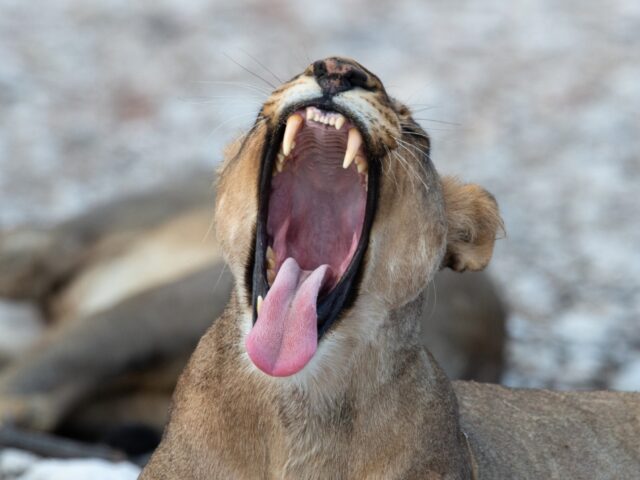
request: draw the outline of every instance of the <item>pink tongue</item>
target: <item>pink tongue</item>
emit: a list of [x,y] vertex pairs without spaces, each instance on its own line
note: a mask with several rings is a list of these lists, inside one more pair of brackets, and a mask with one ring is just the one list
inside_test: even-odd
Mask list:
[[329,271],[329,265],[322,265],[311,272],[301,270],[295,259],[289,258],[281,265],[273,284],[263,302],[256,322],[246,340],[246,347],[250,358],[259,369],[272,376],[288,376],[298,372],[310,361],[317,348],[317,320],[316,303],[319,292]]

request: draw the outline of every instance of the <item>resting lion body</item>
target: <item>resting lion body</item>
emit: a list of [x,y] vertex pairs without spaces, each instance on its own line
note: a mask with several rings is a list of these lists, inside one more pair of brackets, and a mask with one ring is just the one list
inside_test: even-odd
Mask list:
[[[451,383],[433,357],[420,345],[418,329],[427,301],[427,286],[438,268],[480,270],[489,262],[501,222],[494,198],[481,187],[438,176],[430,159],[428,135],[414,122],[407,107],[389,97],[378,78],[353,60],[332,57],[318,62],[276,90],[263,107],[251,132],[230,147],[219,178],[215,233],[235,280],[232,297],[223,314],[204,335],[179,381],[164,438],[140,477],[144,480],[305,478],[456,479],[605,479],[636,478],[640,469],[640,394],[582,393],[516,390],[474,383]],[[279,245],[275,217],[284,203],[271,192],[296,194],[296,184],[287,183],[289,178],[318,180],[317,173],[295,176],[311,157],[320,170],[341,185],[347,174],[330,164],[336,144],[346,147],[345,166],[355,151],[360,183],[351,187],[367,200],[360,242],[343,277],[330,291],[319,292],[316,305],[296,296],[286,311],[271,294],[297,295],[281,285],[297,271],[290,258],[281,264],[282,252],[303,263],[305,252],[294,235]],[[281,343],[268,325],[275,325],[286,338],[310,338],[288,330],[288,311],[307,315],[310,307],[318,317],[317,350],[305,350],[297,344]],[[350,140],[324,129],[331,143],[307,143],[319,120],[347,116]],[[299,224],[294,216],[283,225],[318,230],[307,198],[297,197],[312,218]],[[324,303],[335,291],[341,292],[337,317]],[[332,191],[335,185],[316,185],[307,192],[312,198],[316,189]],[[317,248],[317,239],[307,236],[302,247]],[[323,212],[337,224],[336,235],[340,235],[342,219]],[[283,356],[289,362],[282,369],[278,363]],[[324,266],[304,267],[322,273]]]

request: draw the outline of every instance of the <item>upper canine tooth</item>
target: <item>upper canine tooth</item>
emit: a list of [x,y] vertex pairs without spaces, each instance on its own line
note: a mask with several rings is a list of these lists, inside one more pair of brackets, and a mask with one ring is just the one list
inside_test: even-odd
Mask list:
[[363,140],[361,135],[359,131],[355,128],[351,128],[348,132],[348,138],[347,145],[343,162],[343,168],[347,169],[354,159],[361,145]]
[[346,120],[344,116],[340,114],[339,113],[335,122],[335,128],[338,130],[340,130],[345,123]]
[[282,144],[282,149],[285,156],[287,156],[290,154],[294,144],[294,140],[297,133],[301,127],[303,123],[303,119],[301,115],[297,114],[292,114],[287,120],[286,127]]

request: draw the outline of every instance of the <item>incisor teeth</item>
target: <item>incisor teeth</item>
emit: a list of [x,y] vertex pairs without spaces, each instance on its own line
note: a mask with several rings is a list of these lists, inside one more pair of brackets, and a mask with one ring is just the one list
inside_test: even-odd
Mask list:
[[347,169],[354,159],[362,143],[362,137],[359,132],[356,128],[350,128],[348,134],[348,138],[347,145],[343,162],[343,168]]
[[263,301],[263,297],[262,296],[258,296],[256,304],[256,311],[258,315],[259,315]]
[[346,121],[345,117],[342,115],[340,113],[335,122],[335,126],[336,130],[340,130],[345,123]]
[[282,150],[285,156],[288,156],[291,152],[295,145],[294,140],[297,133],[301,127],[304,121],[301,115],[297,114],[292,114],[287,120],[286,127],[282,143]]

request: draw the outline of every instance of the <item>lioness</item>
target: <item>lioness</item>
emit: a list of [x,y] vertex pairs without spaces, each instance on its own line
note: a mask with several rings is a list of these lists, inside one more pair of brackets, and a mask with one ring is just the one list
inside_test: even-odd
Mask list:
[[378,78],[357,62],[340,57],[317,61],[271,94],[249,133],[231,146],[220,175],[216,214],[217,236],[235,279],[234,293],[224,313],[203,337],[178,383],[169,423],[162,442],[142,474],[141,479],[375,478],[392,479],[536,479],[637,478],[640,471],[640,395],[616,393],[562,393],[516,390],[482,384],[450,382],[429,353],[419,344],[417,330],[428,283],[438,269],[481,270],[488,263],[501,222],[495,199],[481,187],[438,176],[429,157],[429,138],[404,105],[389,96]]

